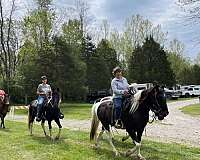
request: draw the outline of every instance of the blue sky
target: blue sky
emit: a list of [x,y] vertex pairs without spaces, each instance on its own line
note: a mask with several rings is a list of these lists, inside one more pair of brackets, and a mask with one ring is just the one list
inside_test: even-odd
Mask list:
[[[197,25],[192,25],[192,23],[189,25],[185,25],[187,21],[185,17],[185,13],[181,7],[177,5],[177,0],[86,0],[90,7],[90,11],[96,22],[100,22],[104,19],[106,19],[110,22],[112,27],[115,28],[121,29],[125,21],[125,19],[129,17],[134,14],[139,14],[150,20],[154,24],[161,24],[164,32],[168,32],[168,39],[171,40],[174,38],[177,38],[185,44],[185,56],[194,59],[200,51],[200,46],[196,45],[195,39],[197,35],[199,30]],[[59,6],[69,5],[73,5],[74,1],[72,0],[59,0],[55,3]]]
[[[90,14],[92,18],[94,23],[101,23],[103,19],[107,19],[109,22],[111,27],[121,30],[126,18],[130,17],[132,15],[139,14],[148,19],[156,25],[160,23],[164,32],[168,32],[168,40],[173,40],[171,39],[176,38],[181,41],[185,44],[185,56],[194,59],[199,52],[200,54],[200,45],[196,45],[195,38],[198,38],[199,28],[198,30],[199,25],[193,25],[190,21],[189,25],[184,25],[189,21],[185,18],[185,13],[181,7],[176,4],[178,0],[84,0],[89,4],[90,8]],[[56,7],[65,10],[66,7],[71,6],[73,7],[75,0],[52,0],[56,5]],[[18,12],[25,10],[31,6],[33,0],[16,0],[18,6],[26,6],[19,8]],[[3,0],[7,3],[7,0]]]

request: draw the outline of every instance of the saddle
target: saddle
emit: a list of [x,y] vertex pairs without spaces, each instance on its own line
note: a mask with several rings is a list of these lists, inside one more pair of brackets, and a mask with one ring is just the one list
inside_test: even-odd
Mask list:
[[[110,95],[109,97],[105,97],[97,101],[101,102],[102,106],[108,107],[107,109],[109,113],[108,117],[110,117],[110,118],[109,122],[110,121],[112,126],[116,125],[115,124],[115,109],[112,97]],[[130,105],[131,107],[130,103],[132,103],[131,98],[131,96],[125,96],[127,97],[123,97],[122,108],[122,114],[124,114],[128,113],[129,109],[130,111]],[[123,129],[125,128],[120,128]]]

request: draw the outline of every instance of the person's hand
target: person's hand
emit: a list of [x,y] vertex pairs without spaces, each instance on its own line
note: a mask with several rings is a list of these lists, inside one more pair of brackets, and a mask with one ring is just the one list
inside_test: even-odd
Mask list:
[[129,95],[129,92],[125,90],[124,93],[125,96]]

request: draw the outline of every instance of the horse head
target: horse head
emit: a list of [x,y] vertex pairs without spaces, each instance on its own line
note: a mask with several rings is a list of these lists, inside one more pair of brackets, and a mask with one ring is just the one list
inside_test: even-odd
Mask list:
[[9,106],[9,95],[8,94],[4,94],[3,97],[0,98],[0,101],[2,105]]
[[151,105],[149,106],[151,111],[153,111],[158,118],[159,120],[163,120],[169,113],[167,105],[165,93],[163,88],[158,85],[155,85],[148,93],[148,95],[150,99]]

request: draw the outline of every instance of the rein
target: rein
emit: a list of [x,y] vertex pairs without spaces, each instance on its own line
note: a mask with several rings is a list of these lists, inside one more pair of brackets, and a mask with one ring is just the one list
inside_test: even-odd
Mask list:
[[153,120],[149,121],[147,122],[150,123],[150,124],[154,122],[156,120],[156,116],[154,112],[152,116],[151,115],[152,119]]

